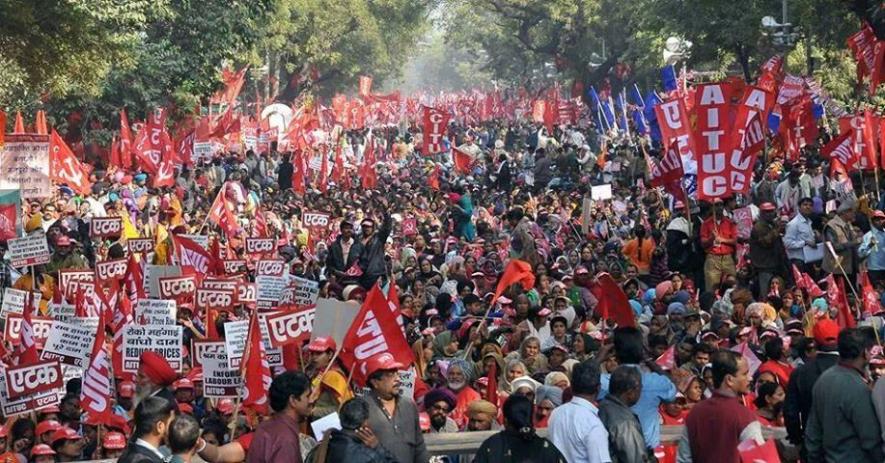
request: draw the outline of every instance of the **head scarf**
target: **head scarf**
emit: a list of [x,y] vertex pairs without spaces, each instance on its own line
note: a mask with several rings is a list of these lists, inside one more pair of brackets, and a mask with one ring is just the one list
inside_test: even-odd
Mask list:
[[462,370],[468,385],[472,383],[475,378],[475,374],[472,362],[459,358],[450,361],[447,371],[449,371],[453,368],[458,367]]
[[434,357],[439,358],[446,358],[450,356],[445,353],[444,348],[453,341],[453,333],[450,331],[444,331],[435,336],[432,342]]

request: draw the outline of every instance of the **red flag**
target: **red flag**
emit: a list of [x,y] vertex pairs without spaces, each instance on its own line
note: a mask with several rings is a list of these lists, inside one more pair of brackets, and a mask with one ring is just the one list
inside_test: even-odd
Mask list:
[[471,166],[473,162],[472,158],[469,154],[462,151],[457,148],[453,147],[451,151],[452,153],[452,157],[455,169],[457,171],[465,173],[469,173]]
[[621,288],[608,273],[602,273],[596,277],[596,283],[591,289],[594,295],[599,301],[595,311],[605,320],[612,319],[621,327],[628,326],[635,326],[635,316],[625,293]]
[[293,162],[293,190],[303,194],[305,191],[305,164],[302,150],[298,149],[294,152]]
[[110,378],[110,362],[105,348],[106,330],[105,326],[107,318],[105,310],[101,310],[96,336],[91,353],[89,365],[83,376],[81,395],[81,408],[89,415],[86,423],[95,425],[100,424],[109,424],[112,413],[111,400],[113,396]]
[[132,136],[125,109],[121,109],[120,114],[120,144],[119,148],[122,165],[126,170],[132,167]]
[[224,192],[227,191],[227,182],[217,195],[209,211],[207,219],[223,229],[226,234],[230,237],[235,236],[238,226],[234,214],[227,205],[227,201],[224,196]]
[[328,188],[328,162],[329,152],[321,150],[321,166],[319,174],[318,181],[317,189],[323,193],[327,192]]
[[342,148],[342,144],[339,140],[339,142],[336,146],[335,159],[335,164],[334,169],[332,173],[332,180],[336,185],[340,187],[342,182],[342,177],[344,174],[344,162]]
[[845,291],[844,283],[841,277],[837,282],[832,273],[826,277],[827,285],[827,291],[826,296],[829,307],[835,307],[837,310],[836,320],[841,329],[856,327],[856,320],[850,309]]
[[255,237],[264,238],[271,237],[267,226],[266,218],[263,211],[261,209],[259,205],[255,211],[255,225],[253,229]]
[[22,134],[26,133],[25,131],[24,124],[21,112],[20,111],[16,113],[15,122],[14,126],[13,133],[18,134]]
[[671,346],[655,360],[655,363],[665,370],[673,370],[676,366],[676,360],[675,345]]
[[25,304],[23,312],[23,317],[20,330],[20,348],[21,350],[18,361],[18,365],[27,365],[37,363],[39,359],[36,342],[34,335],[32,319],[32,315],[35,309],[33,292],[28,291],[25,300]]
[[5,129],[7,121],[7,116],[4,111],[0,110],[0,147],[4,146],[5,140]]
[[678,140],[674,140],[669,147],[660,161],[655,161],[647,157],[650,169],[650,185],[656,187],[675,182],[681,182],[684,175],[684,170],[681,158],[679,154],[679,145]]
[[396,317],[390,309],[389,304],[376,283],[368,294],[359,312],[353,321],[342,343],[341,351],[339,355],[345,366],[352,369],[354,380],[357,384],[364,385],[366,380],[366,372],[361,368],[366,360],[376,354],[389,352],[399,362],[407,365],[414,363],[414,356]]
[[435,165],[428,178],[428,186],[432,189],[436,190],[440,190],[440,169],[439,165]]
[[371,90],[373,81],[372,77],[368,76],[359,76],[359,96],[366,97],[371,95]]
[[64,141],[55,130],[52,130],[50,145],[50,179],[61,184],[66,184],[77,192],[84,194],[91,193],[91,189],[92,185],[89,181],[89,175],[87,171]]
[[822,156],[839,161],[843,166],[852,166],[857,160],[857,153],[854,152],[852,136],[854,131],[849,130],[834,138],[821,149]]
[[212,258],[210,265],[210,270],[212,274],[219,275],[225,275],[224,260],[221,255],[220,245],[219,241],[219,237],[215,237],[210,245],[210,254]]
[[504,291],[512,285],[519,282],[526,291],[530,290],[535,285],[535,276],[529,263],[525,261],[517,259],[511,259],[508,263],[499,281],[493,298],[490,304],[494,304]]
[[450,117],[448,113],[442,110],[425,106],[423,109],[423,145],[422,154],[426,156],[443,151],[443,141]]
[[375,189],[377,186],[377,174],[375,165],[376,161],[375,150],[375,136],[371,136],[367,139],[363,157],[363,163],[360,169],[361,183],[364,189]]
[[263,345],[257,312],[253,312],[249,325],[249,333],[247,337],[246,345],[242,360],[244,384],[244,395],[242,403],[243,408],[255,411],[260,414],[268,414],[268,405],[267,396],[272,380],[269,363]]
[[136,295],[136,299],[142,299],[146,297],[144,288],[143,275],[141,267],[135,258],[135,253],[130,252],[128,258],[126,275],[124,278],[124,284],[128,293]]
[[142,169],[152,174],[157,174],[164,161],[173,159],[174,155],[172,141],[166,128],[166,108],[156,108],[149,116],[147,121],[137,135],[134,146],[134,152],[140,163]]
[[209,265],[212,259],[211,255],[197,243],[192,240],[179,235],[170,235],[173,242],[175,255],[178,261],[178,265],[185,266],[192,266],[197,273],[207,274],[209,271]]
[[36,128],[36,132],[41,135],[48,135],[49,133],[46,119],[46,115],[44,110],[38,110],[36,114],[36,119],[35,124]]
[[213,102],[221,103],[232,106],[241,91],[245,81],[245,73],[248,67],[244,67],[235,73],[227,68],[223,69],[222,79],[225,84],[225,89],[217,92],[212,98]]
[[175,162],[172,155],[163,159],[159,165],[155,176],[154,176],[152,184],[154,188],[169,187],[175,185]]
[[863,296],[863,313],[864,317],[869,317],[882,311],[882,309],[878,295],[870,281],[868,274],[866,270],[862,270],[859,275],[859,286],[861,289]]
[[792,264],[792,270],[793,276],[796,286],[800,289],[808,291],[808,289],[805,285],[805,280],[802,274],[799,270],[795,264]]
[[497,362],[492,362],[490,371],[487,376],[488,379],[487,388],[485,399],[486,400],[497,406],[498,402],[497,367]]

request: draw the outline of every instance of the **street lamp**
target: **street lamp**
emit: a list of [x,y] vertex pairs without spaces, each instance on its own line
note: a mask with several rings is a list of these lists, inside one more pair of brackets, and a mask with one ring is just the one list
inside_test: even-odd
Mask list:
[[764,16],[761,21],[762,28],[768,31],[767,35],[770,35],[773,44],[778,47],[791,48],[795,45],[801,35],[793,30],[793,25],[788,22],[788,0],[782,0],[782,18],[779,24],[776,19],[771,16]]
[[675,37],[669,37],[665,43],[664,49],[662,52],[664,65],[674,65],[678,62],[687,60],[690,56],[693,43],[687,40]]

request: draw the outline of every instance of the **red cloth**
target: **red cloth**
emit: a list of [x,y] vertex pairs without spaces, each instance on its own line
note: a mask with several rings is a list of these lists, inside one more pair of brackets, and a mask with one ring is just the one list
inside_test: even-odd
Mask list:
[[769,360],[761,364],[757,371],[756,375],[766,372],[773,373],[778,379],[779,384],[786,390],[789,380],[790,375],[794,369],[792,366],[773,360]]
[[[718,235],[724,239],[734,240],[738,237],[735,223],[729,219],[723,218],[717,225],[712,216],[702,222],[701,233],[701,242],[713,242],[714,238],[714,231],[718,229]],[[706,250],[708,253],[714,255],[730,255],[735,253],[735,246],[732,244],[721,244],[717,246],[712,246]]]
[[469,386],[465,386],[461,391],[456,394],[456,405],[450,416],[456,423],[460,429],[464,429],[466,427],[468,420],[467,411],[471,403],[482,398],[478,392]]
[[161,386],[169,386],[177,379],[178,375],[165,359],[154,351],[145,351],[140,358],[141,363],[140,367],[145,375],[155,384]]
[[743,406],[739,400],[733,397],[726,397],[715,392],[711,398],[701,401],[693,407],[686,420],[686,427],[693,461],[706,462],[740,463],[741,459],[737,447],[740,442],[740,434],[748,425],[757,420],[755,413]]

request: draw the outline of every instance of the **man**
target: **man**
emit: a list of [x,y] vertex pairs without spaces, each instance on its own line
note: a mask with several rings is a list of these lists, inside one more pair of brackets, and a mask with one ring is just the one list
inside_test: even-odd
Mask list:
[[62,235],[56,240],[55,247],[55,251],[52,255],[49,263],[46,268],[46,271],[56,276],[58,271],[64,269],[84,269],[88,268],[86,260],[76,252],[72,252],[72,240],[66,235]]
[[783,239],[784,246],[790,263],[797,266],[800,271],[807,272],[808,270],[804,249],[807,247],[814,247],[818,241],[812,227],[813,199],[806,196],[799,201],[799,213],[788,222]]
[[532,221],[525,214],[521,207],[515,207],[508,212],[507,217],[508,222],[513,231],[512,232],[510,244],[511,246],[511,257],[527,261],[534,266],[541,261],[536,249],[534,236],[531,232],[532,226]]
[[177,402],[174,394],[169,388],[176,380],[178,376],[174,369],[170,366],[166,359],[155,352],[151,351],[145,351],[140,358],[139,368],[135,379],[136,387],[136,396],[135,401],[136,405],[146,398],[154,396],[163,397],[177,407]]
[[175,416],[175,406],[173,401],[160,397],[146,397],[137,405],[135,411],[135,428],[132,436],[132,440],[119,458],[118,463],[165,463],[166,456],[159,449],[164,443],[170,424]]
[[692,351],[692,360],[687,365],[683,365],[682,368],[687,370],[696,376],[703,377],[702,373],[705,366],[709,364],[711,354],[716,350],[708,344],[704,343],[700,343],[695,345]]
[[311,401],[314,405],[312,418],[320,418],[337,411],[341,404],[353,397],[351,390],[347,383],[347,376],[338,365],[328,366],[334,357],[337,350],[337,346],[333,338],[329,336],[321,336],[316,338],[308,344],[307,349],[310,354],[310,368],[312,378],[311,385],[313,392]]
[[803,185],[799,182],[803,172],[800,168],[794,167],[789,173],[787,179],[783,180],[776,188],[774,194],[778,209],[789,216],[795,213],[800,199],[806,197],[810,197],[810,184]]
[[268,394],[268,399],[271,407],[275,413],[272,418],[260,424],[256,431],[251,444],[247,453],[247,463],[302,463],[299,434],[299,423],[302,418],[310,416],[310,382],[307,376],[297,371],[287,371],[273,379]]
[[172,457],[169,463],[191,463],[197,451],[197,443],[200,437],[200,426],[194,417],[187,415],[182,415],[175,418],[171,424],[168,436],[169,447],[172,453]]
[[401,463],[415,463],[428,461],[429,457],[420,428],[417,407],[412,399],[400,397],[401,383],[398,372],[404,366],[395,360],[391,353],[381,353],[368,358],[361,366],[367,377],[368,392],[365,397],[369,408],[369,426],[382,446],[386,449]]
[[320,461],[358,463],[391,463],[397,461],[393,455],[380,444],[378,439],[371,430],[369,423],[369,406],[364,398],[354,398],[344,403],[339,412],[341,430],[333,430],[330,437],[326,459]]
[[36,425],[35,432],[36,443],[41,444],[51,444],[51,440],[52,436],[58,429],[62,428],[62,424],[55,420],[43,420]]
[[837,216],[827,222],[824,228],[824,238],[827,248],[831,247],[837,256],[828,250],[824,250],[822,268],[825,272],[841,276],[850,283],[855,281],[854,276],[858,268],[859,260],[857,255],[858,247],[861,241],[854,231],[853,223],[855,219],[855,207],[853,203],[844,202],[837,208]]
[[865,372],[875,340],[873,334],[866,328],[851,328],[841,331],[838,337],[839,363],[822,374],[813,388],[813,399],[805,436],[808,463],[839,462],[849,462],[856,463],[885,461],[879,423]]
[[600,383],[600,371],[597,362],[586,361],[573,366],[571,389],[574,395],[571,401],[554,409],[549,420],[548,431],[549,438],[565,457],[569,463],[604,463],[611,462],[608,445],[608,433],[598,415],[598,408],[593,404],[599,391]]
[[424,398],[424,404],[430,420],[430,428],[429,433],[449,433],[458,432],[458,427],[454,420],[447,415],[455,408],[456,402],[454,395],[446,388],[437,388],[427,393]]
[[713,203],[711,215],[702,223],[700,232],[701,244],[706,253],[706,257],[704,265],[705,287],[706,291],[715,291],[725,276],[736,276],[736,271],[734,257],[737,234],[735,223],[724,215],[724,207],[722,199],[716,198]]
[[367,218],[360,223],[363,236],[361,242],[363,248],[358,260],[358,264],[363,273],[359,279],[360,285],[368,291],[379,279],[387,274],[386,263],[384,259],[386,243],[392,229],[392,219],[388,209],[387,200],[382,197],[376,201],[380,210],[385,211],[382,226],[376,233],[375,228],[375,221]]
[[599,416],[609,434],[609,450],[612,462],[650,462],[650,451],[644,440],[639,420],[630,408],[638,402],[641,394],[642,386],[642,376],[638,369],[627,366],[620,366],[612,372],[609,384],[609,393],[599,404]]
[[173,383],[173,387],[176,400],[179,404],[191,404],[195,398],[195,385],[189,378],[181,378]]
[[132,381],[117,381],[117,397],[116,404],[113,411],[117,414],[129,418],[129,412],[133,410],[134,406],[134,401],[136,386]]
[[338,278],[342,285],[353,284],[357,278],[346,275],[349,269],[350,271],[363,252],[363,243],[353,237],[353,224],[345,220],[339,226],[340,234],[330,247],[326,262],[327,271],[334,275]]
[[754,224],[750,233],[749,248],[749,255],[752,266],[758,276],[760,298],[769,293],[769,283],[775,275],[780,275],[784,267],[784,247],[780,232],[780,224],[777,217],[775,204],[770,203],[764,203],[759,206],[760,212],[759,218]]
[[673,208],[673,218],[667,226],[666,231],[666,243],[668,266],[669,270],[691,275],[695,269],[691,267],[694,260],[692,243],[693,237],[692,225],[687,218],[685,214],[685,206],[682,201],[676,201]]
[[840,328],[836,322],[827,318],[816,321],[813,330],[813,338],[817,348],[817,353],[816,357],[794,370],[790,376],[783,408],[785,424],[789,439],[794,445],[801,446],[804,440],[804,436],[813,399],[813,388],[819,377],[838,362],[837,340]]
[[82,460],[82,454],[85,446],[85,442],[82,437],[77,432],[70,428],[66,427],[62,427],[55,431],[50,439],[50,444],[53,450],[56,454],[56,460],[60,462],[69,462]]
[[498,413],[497,407],[489,401],[483,400],[475,400],[470,403],[467,410],[468,421],[467,426],[467,431],[483,431],[496,430],[500,429],[496,420]]
[[741,459],[737,449],[739,443],[751,438],[761,445],[764,441],[761,430],[761,425],[754,413],[737,399],[740,395],[749,393],[749,369],[747,361],[736,352],[721,350],[712,355],[712,369],[714,389],[712,397],[702,401],[694,406],[686,419],[686,423],[679,444],[677,460],[680,463],[697,462],[707,462],[740,463]]
[[31,461],[35,463],[55,463],[55,459],[56,453],[49,445],[43,444],[37,444],[32,448],[31,453],[32,458]]
[[[673,382],[665,376],[653,359],[645,360],[645,353],[642,333],[638,329],[630,327],[622,327],[615,330],[614,335],[614,352],[619,364],[632,367],[640,371],[642,376],[642,388],[640,398],[631,408],[638,417],[640,421],[645,442],[649,448],[656,448],[660,443],[660,427],[659,408],[662,403],[668,403],[675,400],[677,391]],[[610,376],[606,374],[601,377],[601,388],[600,399],[608,393]]]
[[858,249],[858,254],[860,258],[866,259],[868,274],[871,283],[874,287],[880,282],[885,280],[885,212],[876,209],[872,214],[872,222],[870,230],[863,236],[861,244]]

